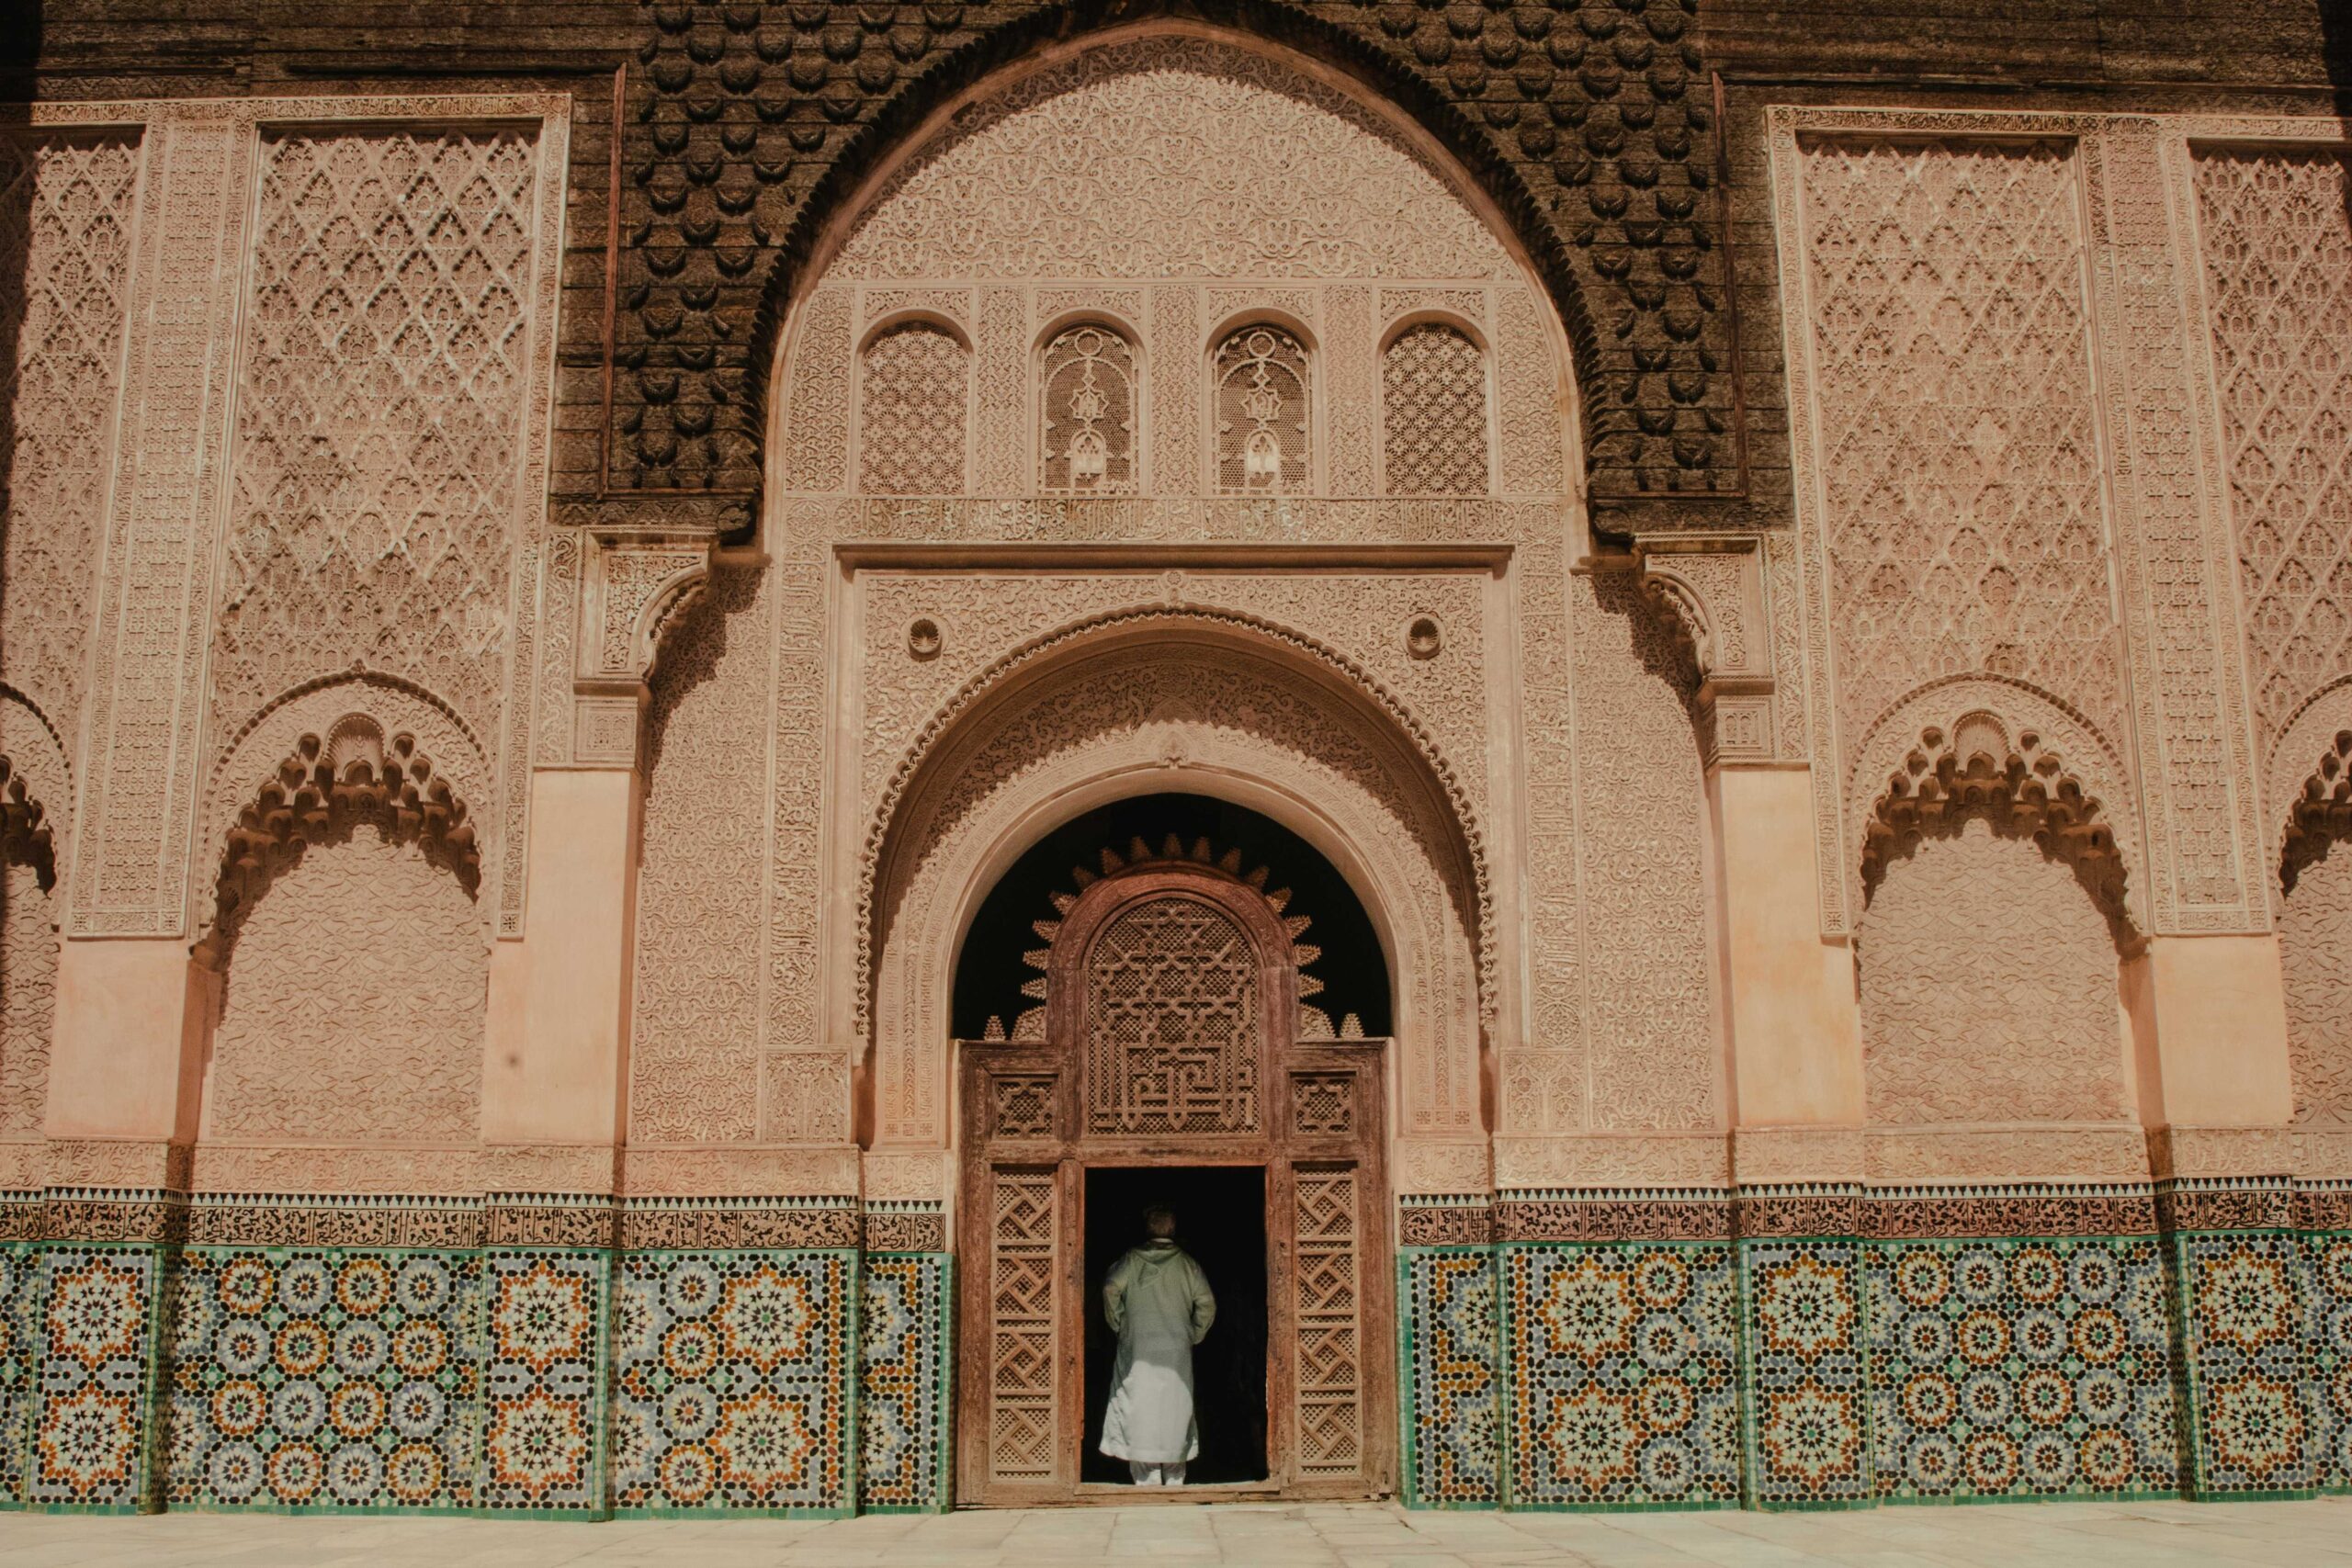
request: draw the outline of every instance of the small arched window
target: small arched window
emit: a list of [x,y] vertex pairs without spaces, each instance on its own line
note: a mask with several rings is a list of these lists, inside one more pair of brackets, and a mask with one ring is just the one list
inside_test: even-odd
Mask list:
[[1442,322],[1419,322],[1404,328],[1391,341],[1383,356],[1384,490],[1391,495],[1464,495],[1487,493],[1489,487],[1487,385],[1484,354],[1466,333]]
[[1225,338],[1213,361],[1218,491],[1228,494],[1282,494],[1304,492],[1308,487],[1311,471],[1308,362],[1306,350],[1295,337],[1277,326],[1262,323],[1241,327]]
[[1103,323],[1077,322],[1056,334],[1045,347],[1042,367],[1040,489],[1049,492],[1084,494],[1127,494],[1137,489],[1136,435],[1137,380],[1134,346],[1123,334]]
[[966,489],[966,453],[970,371],[968,348],[944,326],[919,321],[886,330],[870,342],[863,356],[858,437],[860,489],[871,494],[958,494]]

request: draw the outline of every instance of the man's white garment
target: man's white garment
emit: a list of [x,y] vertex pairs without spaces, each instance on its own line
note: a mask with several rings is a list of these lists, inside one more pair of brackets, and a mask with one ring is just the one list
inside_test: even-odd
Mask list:
[[1198,1454],[1198,1437],[1193,1403],[1192,1350],[1212,1326],[1216,1304],[1201,1267],[1170,1240],[1160,1238],[1127,1252],[1113,1269],[1103,1287],[1104,1317],[1120,1338],[1100,1450],[1106,1455],[1145,1464],[1178,1466]]

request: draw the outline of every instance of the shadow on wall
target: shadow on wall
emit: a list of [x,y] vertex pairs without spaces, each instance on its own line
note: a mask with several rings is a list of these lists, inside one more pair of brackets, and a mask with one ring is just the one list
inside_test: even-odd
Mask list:
[[2335,86],[2334,111],[2338,116],[2352,117],[2352,7],[2338,0],[2313,0],[2318,9],[2323,43],[2322,63],[2330,83]]
[[[19,159],[0,154],[0,541],[16,523],[9,488],[16,444],[16,405],[20,388],[15,371],[26,313],[29,209],[33,193],[30,179],[9,177],[18,173]],[[30,119],[29,105],[38,94],[34,69],[40,52],[44,0],[9,0],[0,6],[0,138],[9,137]],[[13,682],[6,640],[0,637],[0,682]],[[7,602],[6,553],[0,548],[0,606]],[[6,919],[6,882],[0,880],[0,919]],[[62,811],[62,803],[43,802],[50,811]]]

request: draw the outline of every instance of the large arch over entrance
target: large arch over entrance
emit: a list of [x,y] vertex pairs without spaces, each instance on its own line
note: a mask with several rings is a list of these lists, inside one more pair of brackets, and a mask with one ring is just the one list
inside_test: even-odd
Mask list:
[[1370,917],[1394,977],[1396,1043],[1390,1076],[1396,1137],[1434,1143],[1482,1140],[1487,1121],[1480,989],[1481,885],[1473,836],[1422,745],[1373,695],[1333,667],[1240,620],[1174,613],[1118,618],[1046,640],[1051,649],[1010,666],[931,747],[909,777],[875,849],[869,940],[874,956],[866,1124],[876,1149],[936,1148],[948,1142],[955,957],[981,899],[1030,843],[1056,826],[1104,802],[1139,794],[1190,793],[1214,796],[1263,814],[1305,840],[1343,876]]

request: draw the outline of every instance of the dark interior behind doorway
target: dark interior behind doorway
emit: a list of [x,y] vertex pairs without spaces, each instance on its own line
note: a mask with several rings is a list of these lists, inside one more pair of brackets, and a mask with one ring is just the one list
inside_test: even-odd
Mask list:
[[1166,1202],[1176,1212],[1176,1239],[1202,1267],[1218,1303],[1215,1325],[1194,1352],[1195,1408],[1201,1452],[1187,1467],[1187,1485],[1233,1483],[1267,1478],[1267,1319],[1264,1168],[1254,1166],[1087,1169],[1085,1196],[1086,1429],[1080,1477],[1084,1483],[1128,1483],[1126,1464],[1098,1451],[1117,1345],[1102,1314],[1101,1287],[1117,1258],[1145,1239],[1142,1213],[1151,1203]]

